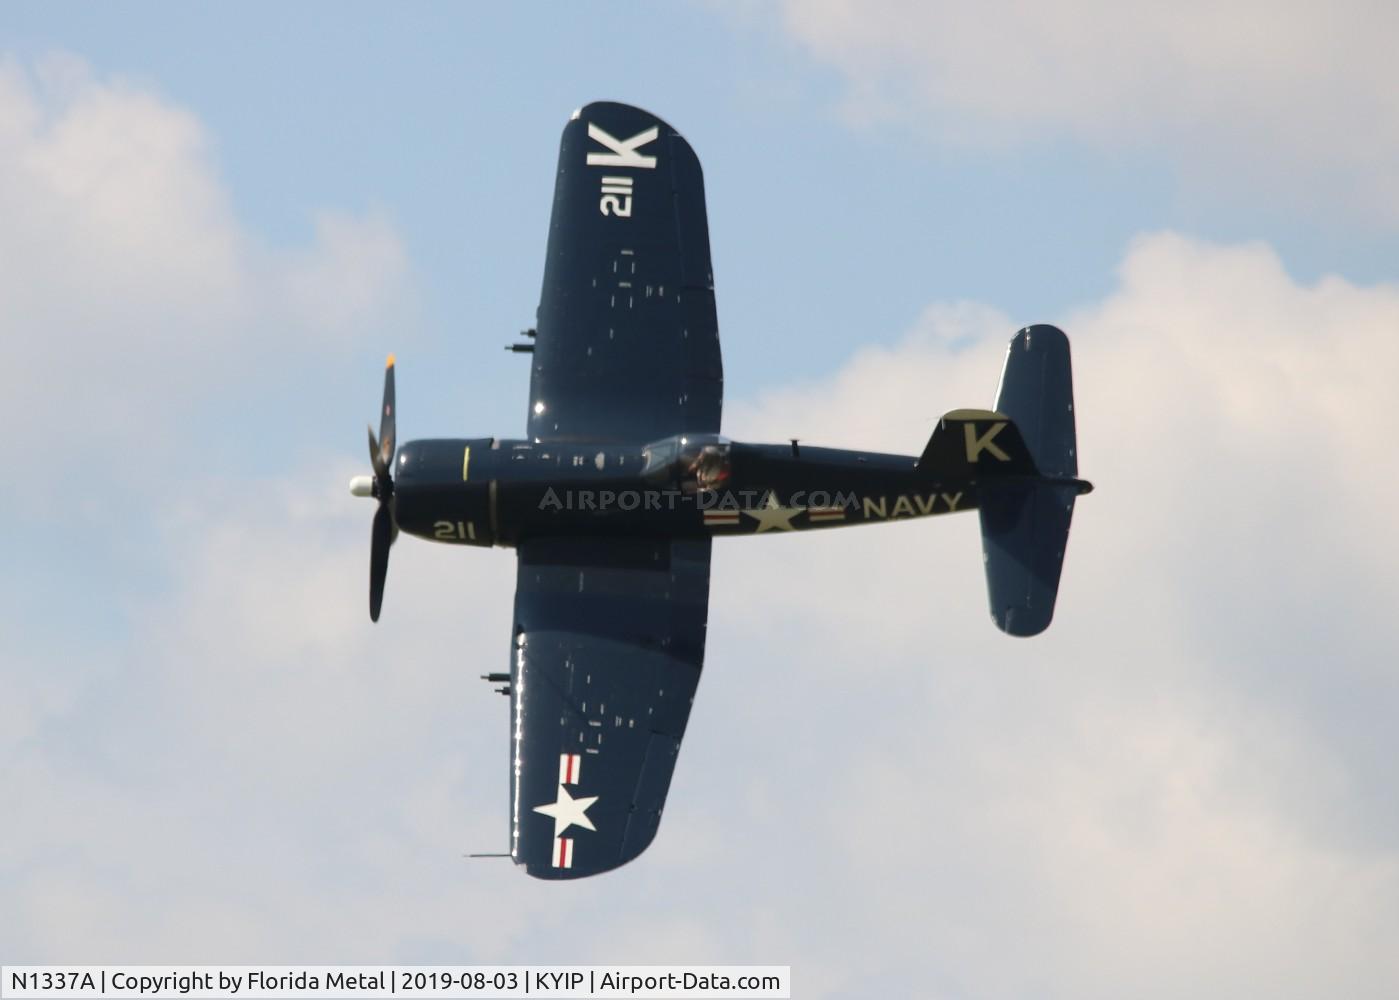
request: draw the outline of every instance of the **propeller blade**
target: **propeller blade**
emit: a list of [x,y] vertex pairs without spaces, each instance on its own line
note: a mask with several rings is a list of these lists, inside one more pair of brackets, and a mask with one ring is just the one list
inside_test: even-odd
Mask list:
[[381,608],[389,557],[389,549],[393,541],[394,527],[389,506],[381,503],[376,511],[372,527],[370,581],[370,620],[377,622]]
[[386,470],[391,465],[396,444],[395,389],[395,381],[394,377],[395,357],[391,353],[386,361],[385,382],[379,436],[380,456],[381,462]]
[[[377,437],[371,424],[367,431],[370,456],[375,478],[370,491],[379,501],[372,526],[370,578],[370,620],[377,622],[381,609],[390,549],[398,534],[392,508],[393,486],[391,468],[395,450],[396,427],[395,410],[394,357],[391,353],[387,359],[383,400],[379,433]],[[362,491],[362,484],[352,484],[352,491]]]
[[369,426],[368,433],[369,449],[372,467],[376,478],[382,481],[390,476],[387,464],[382,458],[380,444],[374,433],[373,428]]

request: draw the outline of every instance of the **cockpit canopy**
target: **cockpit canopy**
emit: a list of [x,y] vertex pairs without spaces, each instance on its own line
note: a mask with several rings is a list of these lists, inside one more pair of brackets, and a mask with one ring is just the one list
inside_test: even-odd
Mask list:
[[731,474],[730,441],[722,436],[713,434],[672,436],[649,444],[643,449],[643,477],[654,482],[678,487],[687,492],[720,489],[727,483]]

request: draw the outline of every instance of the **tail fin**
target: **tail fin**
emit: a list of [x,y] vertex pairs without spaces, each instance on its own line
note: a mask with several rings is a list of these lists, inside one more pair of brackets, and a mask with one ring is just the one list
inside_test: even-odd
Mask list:
[[998,484],[985,479],[980,508],[984,560],[991,614],[998,627],[1011,635],[1028,636],[1044,631],[1052,619],[1075,499],[1092,485],[1077,479],[1076,439],[1069,343],[1065,335],[1054,326],[1040,325],[1021,329],[1010,345],[996,400],[996,410],[1010,419],[1009,429],[1016,429],[1038,472],[1038,478]]
[[1035,476],[1038,472],[1032,454],[1016,425],[1005,413],[972,409],[959,409],[945,414],[938,423],[916,467],[922,473],[933,479],[972,479],[994,475]]

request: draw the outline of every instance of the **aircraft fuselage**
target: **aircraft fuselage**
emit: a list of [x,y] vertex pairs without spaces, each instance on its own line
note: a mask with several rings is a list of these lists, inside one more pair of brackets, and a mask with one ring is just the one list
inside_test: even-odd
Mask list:
[[793,445],[726,444],[728,464],[723,480],[701,488],[685,470],[649,470],[646,446],[487,439],[433,439],[404,443],[395,461],[394,520],[401,530],[426,539],[455,544],[512,546],[533,537],[622,535],[690,538],[797,531],[915,518],[978,509],[978,480],[938,480],[919,472],[915,457]]

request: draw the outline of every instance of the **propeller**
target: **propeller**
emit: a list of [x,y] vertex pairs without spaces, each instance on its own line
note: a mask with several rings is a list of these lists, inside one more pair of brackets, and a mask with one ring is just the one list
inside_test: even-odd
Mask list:
[[394,373],[395,356],[388,355],[380,425],[377,438],[371,425],[368,430],[368,443],[374,477],[359,476],[351,481],[351,492],[358,496],[374,496],[379,500],[372,524],[369,607],[371,620],[377,622],[381,608],[390,548],[398,534],[392,511],[393,487],[391,468],[395,450],[396,433]]

